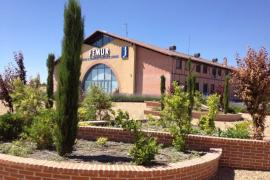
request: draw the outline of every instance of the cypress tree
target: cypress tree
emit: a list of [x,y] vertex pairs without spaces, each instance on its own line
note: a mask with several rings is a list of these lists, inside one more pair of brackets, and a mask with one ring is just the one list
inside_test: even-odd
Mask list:
[[56,105],[57,115],[55,135],[56,139],[55,143],[58,154],[62,156],[72,152],[73,146],[74,145],[77,133],[78,120],[77,115],[78,106],[79,90],[79,81],[81,65],[81,61],[80,57],[81,49],[83,41],[84,27],[84,21],[81,15],[81,9],[79,3],[75,0],[69,0],[67,5],[65,5],[64,14],[64,36],[62,44],[62,53],[60,62],[59,66],[59,70],[58,79],[59,77],[57,92],[56,101]]
[[166,85],[166,79],[164,75],[163,74],[160,78],[160,86],[161,100],[161,108],[163,111],[164,105],[163,100],[164,98],[166,87],[165,83]]
[[188,68],[187,85],[187,89],[189,100],[189,116],[191,122],[192,116],[192,110],[194,105],[194,101],[195,87],[196,78],[192,73],[192,66],[191,59],[189,59],[187,63],[188,63]]
[[52,108],[53,106],[53,93],[54,89],[53,87],[54,85],[53,80],[54,64],[55,58],[54,54],[49,54],[47,60],[47,67],[48,71],[47,82],[47,93],[48,101],[46,106],[48,107],[46,108]]
[[227,75],[225,76],[224,87],[223,102],[224,112],[225,114],[228,113],[229,105],[229,76]]

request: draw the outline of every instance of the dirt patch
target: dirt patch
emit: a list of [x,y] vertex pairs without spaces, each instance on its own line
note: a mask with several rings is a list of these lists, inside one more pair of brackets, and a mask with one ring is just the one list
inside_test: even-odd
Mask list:
[[[79,140],[75,144],[74,150],[71,154],[66,157],[62,157],[57,154],[55,150],[35,150],[30,154],[26,155],[25,157],[44,160],[63,161],[80,163],[109,164],[133,164],[132,159],[129,155],[129,149],[134,145],[127,143],[108,141],[105,146],[98,145],[95,141]],[[192,151],[180,152],[176,151],[173,147],[165,147],[160,149],[159,154],[155,158],[152,165],[165,165],[169,163],[178,162],[194,158],[199,157],[205,154],[204,152]],[[10,145],[10,143],[3,143],[0,148],[4,148]]]

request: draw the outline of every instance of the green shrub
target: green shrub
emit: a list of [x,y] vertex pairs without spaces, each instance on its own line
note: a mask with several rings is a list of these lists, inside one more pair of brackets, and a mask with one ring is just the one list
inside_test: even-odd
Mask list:
[[216,116],[218,112],[218,110],[219,96],[216,94],[212,94],[214,95],[209,96],[207,100],[207,103],[209,110],[208,109],[208,114],[206,116],[202,116],[200,119],[199,124],[198,124],[200,128],[206,132],[208,134],[212,134],[215,130],[215,122]]
[[22,132],[26,122],[24,118],[20,114],[16,113],[15,114],[7,113],[5,114],[0,116],[0,140],[2,140],[6,141],[15,139],[19,137],[19,136]]
[[25,157],[27,155],[32,153],[36,148],[35,144],[31,142],[25,141],[17,140],[10,143],[5,143],[0,145],[0,153],[9,154],[11,155]]
[[148,96],[136,95],[120,94],[115,94],[111,95],[111,100],[114,102],[136,102],[153,101],[160,101],[160,97],[154,96]]
[[96,144],[98,144],[100,146],[105,146],[107,144],[108,138],[106,137],[99,137],[98,139],[97,137]]
[[189,113],[190,107],[189,97],[188,93],[183,91],[176,82],[173,83],[174,93],[172,94],[167,94],[164,99],[164,108],[161,113],[161,117],[162,125],[164,128],[168,128],[170,132],[174,139],[173,144],[178,151],[183,151],[185,147],[185,136],[190,130],[191,126]]
[[83,101],[81,106],[78,111],[79,111],[79,117],[83,118],[80,120],[88,120],[92,119],[99,120],[110,120],[110,114],[112,111],[112,102],[110,96],[99,87],[97,86],[93,86],[87,93],[85,98]]
[[36,143],[38,149],[45,149],[51,147],[53,143],[53,131],[55,127],[55,123],[54,119],[55,115],[55,111],[51,109],[47,109],[42,111],[39,114],[33,118],[33,121],[31,126],[27,129],[27,133],[30,139]]
[[246,121],[239,123],[234,125],[234,127],[229,128],[223,132],[221,134],[222,138],[223,137],[235,138],[246,139],[250,138],[250,122]]
[[150,137],[144,138],[146,137],[141,137],[137,140],[136,141],[134,146],[129,152],[132,157],[133,157],[135,164],[141,165],[142,164],[147,165],[145,164],[149,164],[154,158],[155,160],[155,156],[158,152],[159,148],[159,146],[154,138]]
[[244,106],[234,105],[231,104],[228,109],[228,113],[237,114],[238,113],[242,113],[246,112],[246,108]]
[[141,123],[137,121],[132,119],[130,121],[129,117],[129,113],[119,110],[115,119],[116,123],[116,126],[124,128],[124,129],[129,131],[133,134],[135,139],[135,143],[133,147],[129,150],[130,154],[133,158],[133,162],[137,164],[138,165],[145,165],[151,163],[151,162],[155,157],[155,156],[158,152],[158,150],[160,147],[154,138],[146,136],[145,135],[141,130]]

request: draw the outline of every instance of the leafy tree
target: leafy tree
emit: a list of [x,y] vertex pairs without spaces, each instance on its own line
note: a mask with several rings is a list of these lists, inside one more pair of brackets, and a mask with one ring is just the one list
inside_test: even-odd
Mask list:
[[196,77],[192,74],[192,66],[191,59],[189,59],[188,62],[188,68],[187,85],[187,89],[189,100],[189,116],[191,122],[192,116],[192,111],[194,104],[195,88]]
[[39,111],[45,107],[46,100],[45,96],[45,92],[42,91],[40,87],[40,82],[38,78],[34,78],[36,79],[31,80],[28,85],[24,85],[23,83],[20,79],[16,79],[13,83],[14,89],[11,95],[15,110],[20,113],[27,117],[33,117],[38,114]]
[[62,46],[62,51],[61,60],[59,64],[59,71],[58,78],[59,78],[57,91],[56,102],[57,118],[57,122],[55,134],[56,136],[56,140],[55,144],[59,155],[63,156],[67,154],[72,152],[73,146],[74,145],[77,133],[78,120],[77,116],[78,106],[79,93],[81,61],[80,56],[82,44],[83,43],[84,25],[83,19],[81,15],[81,8],[76,0],[69,0],[64,10],[64,36]]
[[164,100],[164,96],[166,89],[166,84],[165,86],[166,82],[166,79],[164,75],[163,74],[160,78],[160,86],[161,98],[161,102],[160,100],[161,104],[161,109],[165,108],[164,107],[163,100]]
[[110,112],[112,112],[112,103],[110,95],[109,95],[103,91],[100,87],[96,86],[93,86],[87,93],[85,98],[84,99],[80,108],[79,109],[79,115],[82,120],[88,120],[92,119],[97,120],[110,120]]
[[11,63],[6,69],[5,67],[4,73],[0,74],[0,99],[3,103],[5,106],[9,108],[9,112],[13,112],[13,106],[12,99],[10,95],[13,91],[14,88],[12,84],[15,79],[20,78],[20,80],[24,83],[22,84],[26,84],[26,71],[25,71],[23,54],[21,53],[14,53],[14,58],[18,67],[14,67]]
[[182,90],[175,80],[173,83],[174,93],[172,94],[167,94],[164,99],[164,108],[161,113],[161,117],[163,124],[163,126],[168,128],[174,139],[173,138],[173,143],[175,147],[178,151],[180,151],[184,150],[185,146],[185,135],[190,132],[189,131],[191,126],[189,114],[189,109],[190,105],[189,101],[189,97],[188,93]]
[[253,120],[253,124],[254,138],[257,139],[263,139],[265,126],[265,119],[267,112],[267,107],[269,102],[270,92],[270,59],[267,52],[265,48],[262,48],[257,52],[253,49],[250,48],[247,52],[246,56],[243,58],[237,57],[237,64],[238,68],[234,70],[232,76],[232,80],[236,95],[246,104],[247,110],[250,114]]
[[224,86],[224,90],[223,101],[224,113],[227,114],[229,109],[229,77],[228,74],[225,78]]
[[47,99],[48,97],[47,107],[49,108],[53,107],[53,94],[54,88],[53,77],[55,58],[54,54],[49,54],[47,60],[48,75],[47,80]]

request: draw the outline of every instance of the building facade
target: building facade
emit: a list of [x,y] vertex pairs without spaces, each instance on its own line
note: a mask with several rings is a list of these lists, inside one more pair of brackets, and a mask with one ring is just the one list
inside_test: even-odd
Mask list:
[[[223,87],[225,75],[231,72],[233,68],[227,66],[227,62],[226,58],[223,64],[218,63],[215,59],[210,61],[200,58],[199,54],[192,56],[177,52],[175,47],[171,47],[170,49],[165,49],[146,44],[138,41],[123,37],[110,33],[102,31],[97,31],[84,40],[81,56],[82,61],[81,72],[81,79],[82,88],[85,92],[90,87],[94,85],[100,86],[105,91],[109,93],[135,94],[138,95],[151,95],[156,96],[160,95],[160,76],[164,75],[166,79],[166,87],[168,90],[171,86],[173,81],[177,81],[180,85],[185,85],[188,72],[187,69],[187,62],[190,58],[192,62],[192,71],[196,78],[196,89],[207,95],[216,92]],[[55,79],[57,79],[57,70],[55,73]]]

